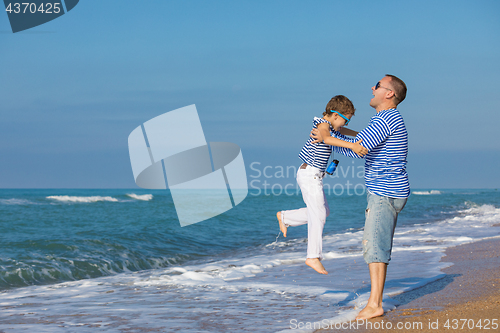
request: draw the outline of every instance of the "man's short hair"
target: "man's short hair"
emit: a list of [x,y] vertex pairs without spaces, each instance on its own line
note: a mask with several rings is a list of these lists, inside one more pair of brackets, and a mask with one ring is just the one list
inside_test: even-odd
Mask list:
[[324,116],[329,115],[330,115],[332,110],[337,111],[344,115],[354,115],[355,113],[355,109],[352,103],[348,98],[343,95],[337,95],[332,98],[328,103],[323,114]]
[[394,75],[386,74],[386,76],[391,78],[390,84],[394,90],[396,102],[398,104],[402,102],[405,99],[407,90],[406,84],[400,79]]

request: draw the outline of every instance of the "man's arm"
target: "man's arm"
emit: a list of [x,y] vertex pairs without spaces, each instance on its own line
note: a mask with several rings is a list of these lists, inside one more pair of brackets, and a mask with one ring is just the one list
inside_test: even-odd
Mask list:
[[352,137],[356,137],[359,132],[357,132],[348,128],[346,128],[342,127],[339,132],[343,135],[352,136]]

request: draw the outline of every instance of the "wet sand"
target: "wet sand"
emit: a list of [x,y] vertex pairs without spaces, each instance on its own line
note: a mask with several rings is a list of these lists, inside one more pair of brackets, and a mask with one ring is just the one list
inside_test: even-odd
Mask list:
[[446,249],[446,255],[440,261],[453,262],[453,266],[443,269],[446,277],[418,289],[392,297],[402,304],[393,311],[388,312],[384,316],[361,322],[357,326],[352,323],[348,329],[347,324],[343,324],[345,328],[317,330],[318,333],[341,332],[457,332],[500,332],[500,237],[464,245]]

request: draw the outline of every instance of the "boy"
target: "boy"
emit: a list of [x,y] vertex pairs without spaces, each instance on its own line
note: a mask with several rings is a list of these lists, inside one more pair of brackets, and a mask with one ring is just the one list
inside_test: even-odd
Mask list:
[[[356,154],[363,156],[369,151],[359,144],[361,140],[355,143],[349,142],[334,138],[330,138],[329,146],[322,142],[314,144],[314,139],[309,138],[300,152],[299,157],[304,163],[299,168],[297,174],[297,181],[301,190],[303,198],[307,208],[277,212],[280,230],[287,236],[287,227],[308,224],[308,240],[306,264],[321,274],[328,274],[321,262],[322,256],[322,233],[326,218],[329,214],[329,207],[324,193],[322,180],[332,151],[331,145],[352,149]],[[352,135],[357,132],[349,130],[343,130],[342,127],[348,124],[355,111],[353,104],[348,98],[342,95],[338,95],[329,100],[322,118],[315,117],[313,121],[313,129],[317,129],[325,138],[330,137],[330,133],[335,130],[347,135]]]

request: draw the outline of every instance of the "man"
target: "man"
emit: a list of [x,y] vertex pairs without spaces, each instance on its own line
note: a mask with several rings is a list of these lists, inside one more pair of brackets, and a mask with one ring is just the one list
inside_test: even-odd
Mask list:
[[[392,75],[387,75],[372,88],[373,97],[369,104],[378,112],[371,119],[368,127],[358,133],[353,141],[363,140],[361,144],[368,149],[369,153],[365,157],[365,181],[368,192],[367,197],[368,204],[365,213],[366,218],[363,239],[363,256],[369,267],[371,283],[371,292],[367,305],[355,318],[361,320],[383,315],[382,301],[387,269],[392,249],[392,242],[398,214],[404,207],[410,192],[408,177],[406,170],[408,143],[407,133],[403,119],[396,108],[405,99],[407,89],[405,83],[400,79]],[[361,158],[356,154],[347,148],[334,147],[336,151],[353,158]],[[323,138],[315,130],[312,135],[318,142],[323,141],[328,144],[332,137]],[[334,131],[336,137],[343,140],[349,139]]]

